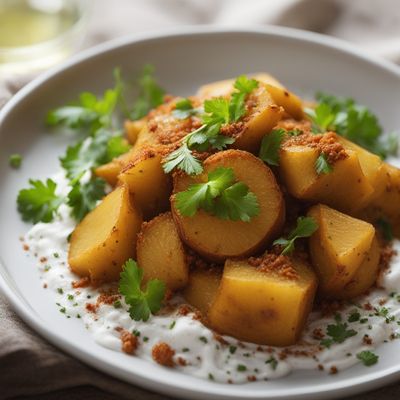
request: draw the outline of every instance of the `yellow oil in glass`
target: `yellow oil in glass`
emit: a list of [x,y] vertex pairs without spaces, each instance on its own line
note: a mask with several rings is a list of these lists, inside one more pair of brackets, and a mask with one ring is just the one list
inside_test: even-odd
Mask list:
[[68,30],[71,26],[75,24],[79,17],[78,10],[74,7],[68,7],[61,1],[56,0],[48,1],[8,0],[0,0],[0,47],[18,47],[27,46],[54,39]]

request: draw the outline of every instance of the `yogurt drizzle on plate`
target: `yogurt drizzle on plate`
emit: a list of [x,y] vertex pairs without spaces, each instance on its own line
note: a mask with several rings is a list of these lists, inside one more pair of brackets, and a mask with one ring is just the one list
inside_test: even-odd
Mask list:
[[[134,356],[152,361],[152,347],[161,342],[166,342],[175,352],[175,368],[189,375],[224,383],[244,383],[249,381],[281,378],[292,371],[304,369],[319,370],[334,373],[360,362],[356,355],[363,351],[373,350],[385,342],[397,339],[400,335],[400,294],[400,255],[393,257],[389,269],[382,273],[379,280],[380,289],[375,289],[340,311],[340,316],[323,317],[320,312],[312,312],[299,345],[283,348],[277,348],[240,342],[234,338],[218,336],[196,319],[194,314],[180,315],[176,310],[167,315],[152,316],[147,322],[133,321],[127,312],[128,308],[122,298],[110,304],[97,303],[102,290],[108,290],[110,286],[96,289],[89,287],[73,288],[72,283],[80,279],[70,271],[67,263],[68,239],[76,224],[70,216],[70,208],[62,204],[54,221],[50,223],[38,223],[25,235],[24,242],[30,254],[37,258],[41,278],[45,287],[54,293],[55,302],[61,314],[68,318],[81,318],[97,344],[121,352],[120,328],[136,334],[139,344]],[[327,325],[338,324],[347,324],[347,330],[354,330],[357,334],[346,339],[341,343],[333,343],[329,348],[321,345],[321,341],[328,338]],[[59,195],[68,192],[68,181],[60,172],[52,179],[56,182]],[[394,241],[394,247],[400,254],[400,240]],[[176,297],[172,300],[178,305],[183,303],[183,299]]]

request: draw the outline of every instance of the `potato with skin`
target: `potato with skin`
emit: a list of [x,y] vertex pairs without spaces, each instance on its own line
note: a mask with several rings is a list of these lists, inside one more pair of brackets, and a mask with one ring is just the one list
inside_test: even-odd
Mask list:
[[203,174],[196,176],[189,176],[182,174],[174,174],[174,194],[187,190],[190,185],[202,182],[206,182],[208,173],[220,167],[231,168],[237,181],[243,182],[256,197],[260,208],[259,215],[252,218],[249,222],[225,220],[212,215],[201,209],[192,217],[182,216],[176,206],[175,195],[171,197],[171,205],[173,216],[182,240],[190,247],[207,259],[213,261],[223,261],[227,258],[236,257],[243,257],[254,254],[279,234],[283,224],[285,213],[285,206],[282,193],[271,170],[258,158],[247,152],[236,150],[229,150],[220,152],[209,157],[205,161]]
[[[369,223],[346,215],[324,205],[318,204],[309,210],[308,215],[314,218],[318,224],[319,228],[310,238],[309,243],[310,254],[313,266],[319,278],[319,289],[322,296],[333,298],[342,298],[341,293],[346,293],[346,286],[355,279],[359,281],[358,272],[373,275],[364,281],[373,282],[376,277],[376,270],[379,259],[376,255],[376,249],[373,245],[375,238],[375,228]],[[363,269],[364,262],[368,257],[373,259],[374,265]],[[362,288],[366,285],[362,282],[355,286]],[[352,293],[349,288],[349,297]]]
[[68,260],[71,270],[81,276],[89,276],[93,282],[107,282],[118,280],[122,265],[130,258],[136,258],[136,237],[142,222],[141,214],[130,202],[129,189],[125,186],[120,186],[106,196],[98,206],[88,214],[76,227],[71,237]]
[[282,148],[280,154],[280,160],[279,173],[290,194],[297,199],[314,202],[321,202],[347,213],[353,214],[364,204],[370,199],[374,189],[363,172],[356,152],[350,150],[346,150],[347,158],[336,161],[332,167],[333,169],[330,173],[324,174],[317,174],[315,166],[316,161],[320,153],[318,149],[306,146],[297,145]]
[[208,319],[212,328],[223,334],[230,335],[240,340],[264,345],[281,346],[286,346],[295,344],[299,338],[312,306],[317,286],[317,280],[315,274],[309,266],[299,259],[291,258],[289,262],[292,274],[288,275],[282,271],[272,269],[268,271],[254,267],[245,260],[227,260],[217,295],[208,312]]
[[209,309],[215,298],[221,281],[222,273],[222,269],[216,268],[199,268],[190,272],[188,283],[183,292],[183,296],[188,303],[200,311],[204,317],[206,317]]
[[184,249],[175,226],[171,213],[169,212],[157,216],[149,222],[143,224],[137,240],[137,260],[139,265],[143,270],[143,278],[145,283],[152,279],[159,279],[163,281],[170,290],[177,290],[182,288],[187,284],[189,277],[189,270]]
[[170,176],[164,173],[161,162],[163,157],[153,151],[143,151],[138,155],[137,159],[127,166],[118,176],[118,182],[127,185],[136,205],[141,209],[145,220],[149,220],[161,212],[168,210],[169,206],[169,198],[172,191],[172,185]]

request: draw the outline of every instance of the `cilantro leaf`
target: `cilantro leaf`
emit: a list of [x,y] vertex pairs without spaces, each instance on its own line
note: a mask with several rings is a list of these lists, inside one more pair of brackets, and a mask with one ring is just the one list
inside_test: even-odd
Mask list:
[[118,70],[114,71],[116,79],[115,88],[106,90],[102,96],[98,97],[94,94],[89,92],[84,92],[79,96],[79,100],[74,104],[58,108],[49,112],[46,119],[46,123],[50,126],[64,126],[74,130],[87,131],[92,134],[101,127],[110,127],[112,122],[112,115],[121,96],[122,89]]
[[280,238],[274,241],[272,245],[278,245],[283,246],[282,254],[284,255],[292,253],[295,247],[295,241],[300,238],[304,238],[309,237],[318,229],[318,225],[314,218],[310,217],[298,217],[297,222],[295,229],[290,232],[288,238]]
[[245,102],[246,96],[258,87],[258,82],[253,79],[249,79],[244,75],[237,78],[234,84],[234,88],[238,90],[232,93],[229,105],[229,122],[236,122],[246,113]]
[[325,154],[323,153],[321,153],[316,160],[315,165],[315,169],[318,175],[324,174],[328,174],[332,172],[333,170],[333,168],[329,163]]
[[68,194],[68,199],[67,203],[72,209],[71,213],[74,218],[78,221],[82,220],[85,215],[96,207],[97,201],[103,198],[105,194],[105,181],[99,178],[96,178],[84,184],[82,184],[78,181],[74,184],[71,190]]
[[383,218],[379,218],[376,222],[376,224],[381,231],[385,240],[388,241],[392,241],[394,238],[393,230],[392,226],[387,220]]
[[160,310],[166,289],[165,283],[160,280],[156,279],[151,280],[147,283],[146,290],[142,291],[141,287],[143,276],[143,271],[132,258],[124,263],[120,276],[119,291],[124,297],[126,303],[130,306],[129,311],[131,318],[137,321],[141,320],[146,321],[149,319],[150,315],[155,313]]
[[331,324],[327,326],[326,334],[331,337],[321,341],[321,345],[322,345],[328,348],[334,343],[343,343],[346,339],[357,335],[356,331],[352,329],[348,329],[348,324],[344,323],[339,320],[337,320],[335,324]]
[[164,102],[164,98],[165,92],[157,83],[154,77],[154,67],[151,65],[146,65],[143,69],[140,77],[138,81],[139,89],[139,93],[138,97],[133,106],[130,116],[132,120],[138,120],[147,115],[150,110],[158,106]]
[[366,366],[368,367],[373,365],[377,363],[379,359],[379,356],[370,351],[363,351],[357,354],[357,358]]
[[176,194],[176,207],[182,215],[190,217],[194,216],[199,209],[204,209],[205,211],[222,219],[239,220],[247,222],[253,217],[259,215],[259,205],[256,197],[243,182],[236,182],[232,168],[220,167],[208,173],[208,182],[190,185],[187,190]]
[[234,84],[234,88],[238,90],[238,91],[242,93],[249,94],[256,88],[257,88],[259,84],[257,80],[253,79],[249,79],[244,75],[240,75],[242,76],[237,77]]
[[121,136],[117,136],[117,135],[109,138],[107,144],[107,160],[110,161],[119,156],[129,151],[131,147],[127,141]]
[[9,164],[12,168],[17,169],[21,167],[22,161],[22,156],[19,154],[13,154],[9,156]]
[[221,97],[220,97],[208,100],[205,100],[204,105],[204,111],[208,114],[204,114],[202,119],[204,123],[209,125],[214,124],[228,124],[230,121],[230,107],[229,100]]
[[39,180],[29,180],[31,187],[27,189],[20,190],[17,199],[18,210],[21,214],[24,221],[30,221],[34,223],[43,222],[50,222],[53,218],[63,200],[64,199],[55,193],[57,185],[53,180],[47,178],[47,182],[43,182]]
[[285,135],[285,131],[282,129],[274,129],[269,134],[265,135],[263,139],[261,144],[259,156],[262,160],[270,165],[279,166],[279,157],[280,147]]
[[166,173],[169,173],[176,168],[180,169],[190,175],[196,175],[200,174],[203,170],[201,163],[196,157],[194,157],[191,151],[185,142],[181,147],[169,154],[164,160],[163,164],[163,168]]
[[172,112],[172,114],[175,118],[180,119],[185,119],[190,117],[191,116],[195,115],[200,112],[200,110],[196,108],[194,108],[192,103],[190,99],[186,98],[183,98],[185,99],[180,100],[175,104],[175,108]]

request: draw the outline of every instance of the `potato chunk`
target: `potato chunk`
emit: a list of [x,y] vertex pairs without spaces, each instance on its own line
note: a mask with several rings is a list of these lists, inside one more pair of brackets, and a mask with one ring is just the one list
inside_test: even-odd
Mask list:
[[[363,268],[364,262],[370,255],[371,248],[375,237],[375,228],[370,224],[366,222],[341,213],[324,205],[317,205],[310,209],[308,215],[313,217],[317,221],[319,228],[311,237],[309,243],[312,262],[319,278],[320,286],[320,291],[323,296],[335,298],[336,294],[344,293],[346,287],[356,276],[357,272]],[[364,274],[371,274],[376,278],[375,269],[376,265],[368,269],[362,269]],[[373,255],[373,259],[376,264],[380,261]],[[373,277],[367,281],[373,280]]]
[[283,147],[280,154],[280,174],[290,194],[298,199],[316,202],[321,202],[338,209],[344,212],[353,213],[369,200],[374,190],[363,172],[356,152],[350,150],[346,150],[348,157],[337,161],[333,166],[332,172],[318,175],[316,171],[315,164],[320,152],[317,149],[306,146],[298,146]]
[[104,198],[102,202],[81,221],[75,229],[71,237],[68,259],[72,271],[82,276],[90,276],[91,280],[100,282],[117,280],[121,271],[121,267],[128,258],[135,258],[136,240],[142,221],[140,212],[133,207],[130,202],[129,191],[126,186],[120,186]]
[[126,136],[129,142],[133,145],[135,144],[140,134],[140,133],[146,125],[146,118],[144,118],[137,120],[133,121],[129,120],[125,121],[124,127]]
[[162,158],[160,155],[152,151],[143,151],[136,160],[118,175],[119,182],[127,185],[136,205],[142,210],[145,220],[149,220],[156,215],[169,209],[169,197],[172,190],[172,186],[170,176],[164,173],[161,162]]
[[236,179],[247,185],[256,196],[260,207],[259,216],[252,218],[249,222],[225,220],[212,215],[203,210],[199,210],[193,217],[185,217],[180,214],[175,204],[175,197],[172,195],[172,212],[182,239],[187,245],[206,258],[212,261],[223,261],[227,258],[234,257],[241,257],[250,255],[264,246],[280,232],[284,219],[285,207],[281,191],[272,172],[261,160],[249,153],[237,150],[228,150],[212,155],[204,161],[204,173],[198,176],[189,176],[177,173],[174,178],[174,193],[185,191],[192,184],[206,181],[208,173],[219,167],[232,168]]
[[158,216],[147,223],[143,223],[137,242],[137,259],[138,263],[143,270],[143,274],[144,282],[156,278],[162,280],[170,290],[175,290],[180,289],[187,284],[189,276],[185,252],[174,223],[171,213],[169,212]]
[[289,259],[292,274],[287,275],[288,270],[265,270],[251,266],[247,261],[226,261],[220,286],[215,300],[211,306],[208,315],[210,324],[213,328],[221,333],[230,335],[242,340],[265,345],[284,346],[295,344],[298,340],[312,306],[317,284],[316,276],[310,267],[301,261],[294,259]]
[[196,269],[190,272],[188,285],[186,287],[183,292],[183,296],[188,303],[197,309],[206,317],[209,309],[215,298],[219,287],[222,275],[222,271],[217,268],[211,268],[207,269]]

